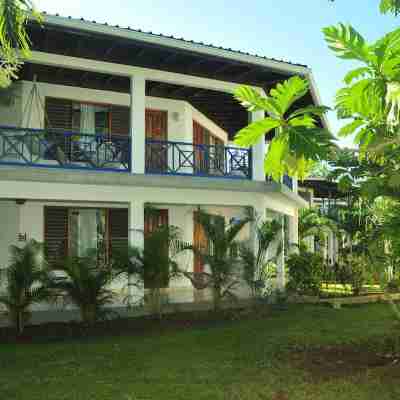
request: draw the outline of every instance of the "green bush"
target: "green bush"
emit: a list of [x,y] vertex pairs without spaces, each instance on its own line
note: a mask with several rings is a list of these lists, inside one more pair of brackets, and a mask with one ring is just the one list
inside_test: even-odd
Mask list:
[[390,292],[399,292],[400,290],[400,278],[396,278],[398,279],[392,279],[392,280],[388,282],[387,286],[387,290]]
[[316,253],[312,253],[302,248],[301,247],[299,253],[293,254],[290,255],[287,260],[287,264],[289,272],[289,281],[287,287],[288,290],[299,294],[310,295],[319,295],[323,274],[323,260],[320,254]]
[[368,260],[365,256],[361,255],[352,255],[348,254],[343,256],[337,267],[338,276],[338,280],[343,284],[349,284],[352,286],[354,295],[359,295],[364,285],[368,283],[372,280],[371,268],[370,264]]

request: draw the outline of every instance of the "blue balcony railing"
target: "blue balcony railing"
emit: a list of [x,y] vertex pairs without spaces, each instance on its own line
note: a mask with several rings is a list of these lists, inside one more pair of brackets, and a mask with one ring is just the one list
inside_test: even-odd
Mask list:
[[11,165],[21,165],[54,168],[66,168],[111,171],[126,172],[130,171],[130,137],[123,136],[95,134],[86,134],[75,132],[65,132],[57,130],[47,130],[20,128],[0,126],[0,164]]
[[149,140],[146,141],[146,173],[177,175],[186,175],[216,177],[234,178],[239,179],[251,179],[252,163],[251,150],[247,149],[232,147],[227,147],[223,145],[200,145],[184,142]]
[[290,190],[293,190],[293,178],[287,175],[284,175],[282,181],[283,184],[287,186]]

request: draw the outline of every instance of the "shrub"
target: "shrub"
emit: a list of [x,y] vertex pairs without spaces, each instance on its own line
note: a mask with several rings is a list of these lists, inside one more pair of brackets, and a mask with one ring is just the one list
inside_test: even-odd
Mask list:
[[50,293],[45,283],[47,279],[46,269],[42,254],[43,250],[43,245],[33,240],[31,240],[22,247],[14,246],[10,246],[11,262],[7,272],[7,277],[5,290],[5,294],[0,297],[0,303],[6,307],[8,316],[10,321],[16,329],[18,334],[22,334],[26,323],[29,321],[31,314],[30,309],[33,304],[44,302],[50,298]]
[[287,260],[287,264],[289,272],[289,281],[287,287],[288,290],[299,294],[310,295],[319,295],[320,287],[322,281],[323,271],[323,260],[320,254],[308,252],[301,246],[299,253],[293,254],[290,255]]
[[400,290],[400,278],[396,278],[398,279],[392,279],[392,280],[388,282],[387,286],[387,290],[390,292],[399,292]]
[[112,271],[106,266],[100,266],[97,257],[97,251],[88,251],[87,256],[81,257],[76,256],[67,258],[55,268],[53,273],[49,278],[48,286],[53,292],[53,297],[60,297],[70,302],[79,308],[82,321],[88,325],[92,325],[98,320],[104,317],[107,312],[104,307],[111,303],[114,298],[114,294],[109,286],[114,277]]
[[337,266],[338,270],[338,275],[339,281],[343,284],[350,284],[352,287],[354,295],[359,295],[363,287],[367,283],[371,280],[370,264],[365,256],[361,255],[354,255],[346,254],[342,259]]

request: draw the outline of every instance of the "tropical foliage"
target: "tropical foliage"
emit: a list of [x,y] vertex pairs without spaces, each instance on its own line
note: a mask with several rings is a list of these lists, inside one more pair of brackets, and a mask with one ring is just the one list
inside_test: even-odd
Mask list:
[[238,274],[238,269],[240,262],[238,251],[240,243],[236,240],[238,235],[242,230],[254,217],[251,212],[240,220],[236,219],[229,223],[226,223],[225,218],[221,216],[210,214],[200,209],[195,214],[196,221],[200,224],[210,244],[205,248],[196,247],[192,246],[192,250],[200,259],[202,264],[208,267],[209,271],[202,273],[209,283],[205,286],[212,289],[213,297],[214,310],[219,310],[221,305],[221,301],[226,298],[235,298],[234,294],[234,290],[242,279]]
[[10,85],[12,80],[17,78],[17,74],[21,64],[21,58],[28,58],[30,54],[30,40],[26,30],[26,26],[30,14],[40,22],[42,17],[35,9],[32,0],[0,0],[0,54],[1,58],[0,71],[0,89]]
[[10,321],[17,330],[18,334],[22,334],[25,326],[30,318],[32,305],[47,301],[51,296],[46,284],[47,278],[46,269],[46,265],[43,258],[43,246],[38,242],[31,240],[22,247],[14,246],[10,247],[11,262],[7,271],[6,289],[4,295],[0,296],[0,303],[6,307]]
[[301,245],[298,252],[295,252],[290,255],[287,260],[287,264],[290,277],[287,286],[287,291],[294,292],[303,295],[319,295],[323,274],[323,261],[320,254],[311,252]]
[[275,219],[270,221],[268,220],[258,221],[255,227],[256,243],[256,251],[254,251],[254,245],[247,243],[240,245],[240,256],[242,263],[244,281],[251,287],[253,298],[259,298],[268,293],[268,285],[274,273],[274,266],[277,262],[277,258],[281,252],[281,247],[277,245],[274,250],[273,247],[282,229],[281,223]]
[[179,229],[173,226],[160,226],[145,237],[144,248],[127,247],[126,251],[119,252],[114,255],[113,263],[113,267],[120,277],[128,278],[128,304],[132,304],[132,293],[133,287],[144,287],[149,291],[148,299],[152,313],[161,317],[163,301],[162,296],[162,290],[168,286],[170,280],[177,278],[181,275],[176,259],[176,255],[180,252],[191,247],[185,245],[180,239],[180,233]]
[[323,159],[327,159],[333,146],[333,136],[325,129],[320,127],[320,120],[329,109],[323,106],[296,107],[296,102],[304,97],[310,91],[309,82],[305,79],[295,76],[272,88],[268,96],[264,96],[255,89],[247,86],[242,86],[236,90],[235,97],[249,112],[260,111],[267,113],[268,117],[252,123],[238,132],[235,139],[235,143],[241,146],[252,146],[260,140],[265,140],[265,135],[272,131],[276,132],[268,148],[265,160],[265,173],[278,181],[286,174],[290,176],[296,176],[302,179],[308,174],[314,163]]
[[97,255],[97,249],[89,252],[86,256],[70,256],[60,262],[53,270],[49,277],[48,287],[55,298],[60,298],[64,301],[72,303],[79,308],[82,321],[88,325],[92,325],[98,320],[106,317],[107,313],[105,307],[113,301],[115,296],[109,285],[115,277],[113,271],[106,265],[100,265]]

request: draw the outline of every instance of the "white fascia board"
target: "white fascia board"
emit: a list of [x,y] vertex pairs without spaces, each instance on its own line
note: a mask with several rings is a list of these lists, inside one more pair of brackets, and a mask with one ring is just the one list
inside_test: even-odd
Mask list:
[[309,68],[288,63],[267,59],[260,57],[227,50],[187,41],[153,34],[120,28],[93,22],[57,16],[44,15],[44,21],[49,24],[66,28],[79,30],[97,34],[109,35],[125,39],[137,41],[150,44],[173,48],[185,51],[195,52],[213,57],[218,57],[238,62],[266,67],[272,70],[290,75],[294,74],[307,75]]

